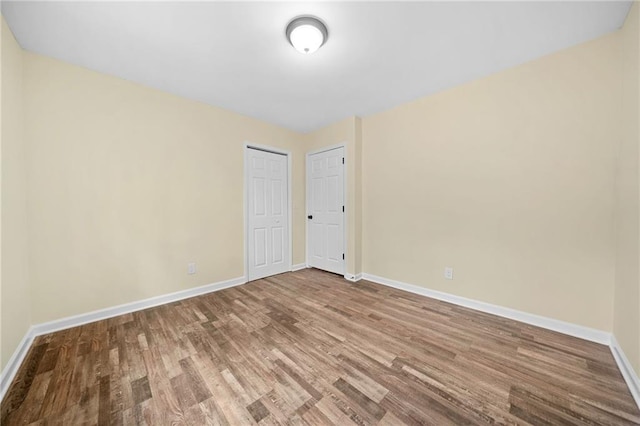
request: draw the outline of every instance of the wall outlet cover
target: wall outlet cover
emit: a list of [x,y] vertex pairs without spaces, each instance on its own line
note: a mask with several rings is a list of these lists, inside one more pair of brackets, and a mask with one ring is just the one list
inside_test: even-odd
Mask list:
[[445,279],[452,280],[453,278],[453,267],[445,267],[444,274]]

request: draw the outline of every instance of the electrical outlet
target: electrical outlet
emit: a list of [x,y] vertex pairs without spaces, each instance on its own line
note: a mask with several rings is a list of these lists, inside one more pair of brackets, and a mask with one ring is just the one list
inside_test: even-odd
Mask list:
[[188,274],[195,274],[196,272],[196,263],[194,262],[190,262],[192,263],[188,263]]
[[453,267],[445,267],[444,274],[444,278],[450,280],[454,279],[453,278]]

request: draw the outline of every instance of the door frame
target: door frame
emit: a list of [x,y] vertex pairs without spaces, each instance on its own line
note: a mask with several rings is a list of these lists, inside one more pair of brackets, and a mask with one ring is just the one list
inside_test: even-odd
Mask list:
[[307,268],[309,268],[309,234],[308,230],[309,224],[307,217],[309,215],[308,208],[308,180],[309,160],[311,155],[318,154],[340,148],[342,148],[345,160],[343,168],[343,200],[345,208],[345,214],[343,217],[343,252],[345,257],[343,261],[345,280],[350,275],[347,270],[348,258],[349,254],[347,253],[348,241],[348,196],[347,185],[348,179],[347,175],[348,163],[347,142],[327,146],[305,153],[305,241],[305,263]]
[[292,214],[292,158],[291,151],[281,149],[275,147],[247,142],[243,143],[243,155],[244,159],[243,166],[243,210],[244,236],[243,240],[244,244],[244,283],[249,282],[249,270],[248,266],[249,254],[249,234],[248,230],[249,224],[248,199],[248,179],[249,175],[248,160],[249,149],[254,149],[258,150],[286,156],[287,160],[287,196],[288,224],[289,256],[287,269],[291,272],[292,268],[293,243]]

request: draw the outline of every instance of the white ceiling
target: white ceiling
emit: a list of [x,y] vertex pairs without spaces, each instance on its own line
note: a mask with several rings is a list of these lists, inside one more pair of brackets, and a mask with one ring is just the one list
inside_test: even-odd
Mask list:
[[[2,2],[2,12],[19,42],[25,49],[257,118],[298,131],[308,132],[352,115],[365,116],[600,36],[621,27],[632,2],[321,2],[311,3],[233,2]],[[287,42],[284,34],[287,23],[299,14],[314,14],[327,23],[329,40],[316,54],[306,56],[295,51]]]

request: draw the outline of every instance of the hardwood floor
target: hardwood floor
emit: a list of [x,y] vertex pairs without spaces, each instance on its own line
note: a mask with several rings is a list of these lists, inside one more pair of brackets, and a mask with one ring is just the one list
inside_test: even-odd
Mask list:
[[305,270],[264,279],[234,288],[38,337],[1,405],[1,424],[148,424],[225,425],[262,424],[369,424],[390,425],[413,424],[640,424],[640,414],[607,347],[494,316],[367,282],[350,283],[335,275],[314,270]]

